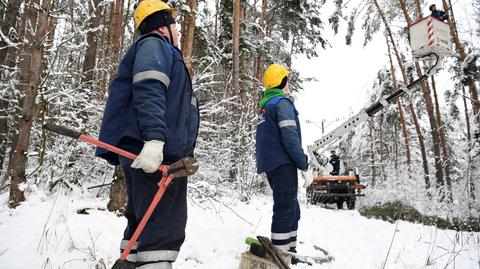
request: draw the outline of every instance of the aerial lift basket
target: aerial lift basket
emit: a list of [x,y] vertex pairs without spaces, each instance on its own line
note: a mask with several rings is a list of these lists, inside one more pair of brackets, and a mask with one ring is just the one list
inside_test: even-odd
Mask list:
[[409,28],[410,45],[412,50],[413,58],[415,59],[419,59],[432,53],[437,54],[440,58],[452,54],[450,29],[448,24],[432,16],[428,16],[412,24]]

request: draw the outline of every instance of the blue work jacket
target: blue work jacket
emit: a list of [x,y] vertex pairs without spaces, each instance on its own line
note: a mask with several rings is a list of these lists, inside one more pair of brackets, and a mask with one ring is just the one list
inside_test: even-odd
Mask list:
[[[132,152],[138,154],[141,150],[145,141],[152,140],[164,141],[164,163],[173,162],[187,156],[193,156],[199,125],[199,112],[196,98],[192,88],[192,84],[180,50],[173,46],[162,36],[155,34],[148,34],[142,36],[130,47],[120,63],[118,71],[110,87],[99,136],[99,140]],[[95,155],[107,160],[110,164],[117,165],[126,160],[116,154],[98,147]]]
[[293,103],[287,98],[283,96],[276,96],[269,100],[261,111],[259,116],[256,134],[256,151],[257,173],[268,172],[282,165],[291,164],[302,170],[308,169],[308,158],[303,150],[301,142],[301,134],[300,125],[297,112]]

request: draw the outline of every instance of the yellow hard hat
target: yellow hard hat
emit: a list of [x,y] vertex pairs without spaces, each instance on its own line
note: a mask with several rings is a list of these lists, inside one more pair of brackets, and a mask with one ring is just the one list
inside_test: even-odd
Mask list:
[[273,88],[280,85],[285,77],[289,75],[289,72],[286,68],[281,65],[277,64],[271,64],[265,71],[264,73],[263,80],[264,87],[267,89]]
[[160,0],[142,0],[138,5],[135,10],[134,15],[135,29],[138,29],[140,25],[143,21],[145,18],[154,13],[160,11],[164,11],[168,12],[173,13],[175,10],[171,8],[168,4],[165,3]]

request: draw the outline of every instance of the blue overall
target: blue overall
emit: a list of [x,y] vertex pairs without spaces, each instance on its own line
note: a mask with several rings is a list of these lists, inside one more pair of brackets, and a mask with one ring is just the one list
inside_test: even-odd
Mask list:
[[308,159],[303,150],[301,144],[301,138],[300,125],[297,112],[292,102],[284,96],[277,96],[269,100],[259,115],[259,119],[257,127],[256,140],[257,173],[265,172],[270,186],[273,192],[273,197],[274,203],[271,230],[271,238],[274,245],[284,250],[296,251],[296,239],[298,226],[298,222],[300,218],[300,209],[297,198],[298,180],[297,169],[306,170],[308,167]]
[[[178,49],[169,44],[167,40],[157,34],[148,34],[141,37],[131,46],[122,60],[115,78],[110,89],[99,136],[100,140],[139,155],[145,141],[152,140],[164,141],[164,164],[169,164],[188,156],[193,156],[199,125],[199,114],[196,100],[188,72],[184,63],[182,54]],[[136,262],[137,268],[161,268],[162,264],[174,262],[184,241],[187,216],[187,204],[186,200],[187,178],[175,178],[167,189],[140,236],[127,260]],[[160,173],[147,174],[142,170],[129,167],[133,161],[97,147],[96,155],[107,160],[110,164],[121,165],[127,187],[128,201],[125,215],[128,221],[120,249],[124,248],[131,237],[158,189],[157,183],[161,177]]]

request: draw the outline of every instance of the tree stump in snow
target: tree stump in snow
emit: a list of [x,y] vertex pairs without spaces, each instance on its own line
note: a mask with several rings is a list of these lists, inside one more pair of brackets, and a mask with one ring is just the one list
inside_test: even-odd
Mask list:
[[108,210],[112,212],[118,211],[124,214],[128,198],[127,192],[126,191],[125,180],[121,170],[120,166],[115,166],[114,179],[112,182],[110,189],[110,200],[107,206]]

